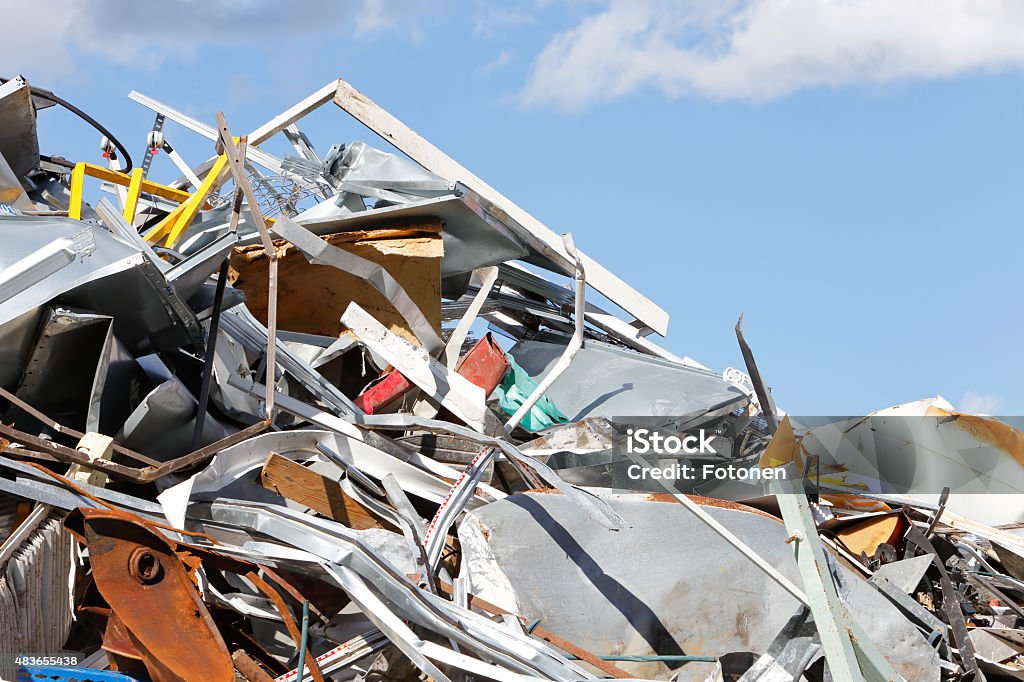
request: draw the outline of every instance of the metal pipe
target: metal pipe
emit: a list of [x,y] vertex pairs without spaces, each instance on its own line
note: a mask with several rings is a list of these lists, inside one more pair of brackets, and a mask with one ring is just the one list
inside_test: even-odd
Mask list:
[[199,400],[194,431],[191,446],[192,451],[199,449],[207,412],[217,339],[229,264],[228,259],[224,259],[221,265],[217,281],[210,325],[205,359],[201,383]]
[[245,171],[245,163],[240,151],[244,146],[247,156],[254,156],[257,150],[249,145],[248,140],[244,135],[236,142],[232,135],[222,112],[217,112],[216,117],[219,128],[219,146],[223,148],[223,153],[229,161],[229,169],[237,188],[242,190],[251,215],[256,226],[269,262],[267,323],[268,335],[268,343],[266,353],[266,388],[265,405],[266,419],[272,423],[274,408],[274,386],[276,382],[277,318],[278,284],[278,259],[277,252],[254,193]]
[[299,666],[297,670],[297,680],[302,680],[304,676],[306,665],[305,661],[308,638],[309,612],[309,600],[303,600],[303,610],[301,626],[301,632],[299,654]]
[[510,434],[520,423],[551,386],[568,367],[576,354],[583,345],[585,324],[585,288],[586,282],[583,264],[574,244],[571,233],[564,233],[563,240],[566,250],[575,261],[575,331],[562,355],[530,395],[506,423],[504,427],[505,432]]

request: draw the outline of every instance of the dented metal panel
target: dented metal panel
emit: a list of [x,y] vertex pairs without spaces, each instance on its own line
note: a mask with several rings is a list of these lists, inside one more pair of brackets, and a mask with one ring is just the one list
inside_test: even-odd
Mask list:
[[38,142],[36,132],[36,113],[30,87],[27,81],[20,76],[11,79],[0,86],[0,152],[15,175],[19,177],[38,166],[40,159]]

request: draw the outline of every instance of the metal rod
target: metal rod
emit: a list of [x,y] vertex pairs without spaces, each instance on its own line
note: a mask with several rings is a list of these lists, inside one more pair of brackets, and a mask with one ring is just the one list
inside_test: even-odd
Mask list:
[[304,676],[306,665],[305,660],[308,637],[309,613],[309,600],[303,600],[303,610],[301,626],[301,633],[299,653],[299,666],[297,670],[297,680],[302,681]]
[[266,418],[272,422],[273,416],[276,379],[277,319],[278,297],[278,261],[276,250],[272,245],[269,256],[268,302],[268,340],[266,377],[265,381],[267,388],[265,400],[266,410]]
[[585,321],[585,291],[586,281],[583,263],[574,245],[571,234],[567,233],[562,236],[566,250],[575,260],[576,265],[575,276],[575,331],[562,355],[529,396],[506,423],[504,427],[505,432],[510,434],[520,423],[553,383],[568,367],[572,360],[583,344]]
[[[85,433],[59,423],[0,386],[0,397],[7,400],[51,429],[59,433],[66,434],[78,440],[84,437]],[[161,462],[122,446],[115,443],[113,447],[114,451],[137,461],[154,466],[161,466]]]
[[274,406],[274,386],[276,382],[276,355],[278,259],[276,250],[251,185],[245,172],[244,161],[240,153],[240,145],[246,145],[246,153],[252,155],[256,150],[248,147],[248,139],[243,136],[236,144],[222,112],[218,112],[216,116],[219,127],[219,140],[229,161],[229,168],[236,185],[244,194],[249,210],[259,234],[269,262],[267,327],[268,331],[265,408],[267,420],[272,422]]
[[[79,464],[87,468],[97,470],[132,481],[147,483],[173,472],[192,466],[211,457],[221,451],[261,432],[269,427],[269,421],[261,421],[191,453],[159,465],[137,468],[102,459],[91,460],[87,454],[46,439],[23,432],[0,422],[0,437],[15,443],[27,446],[32,450],[49,455],[62,462]],[[7,449],[8,454],[17,454],[21,450],[13,451]]]
[[759,403],[761,412],[767,422],[769,434],[774,434],[778,428],[778,421],[770,393],[762,378],[754,358],[753,353],[745,339],[742,329],[743,315],[741,314],[735,326],[735,331],[744,361]]
[[221,265],[217,281],[208,338],[195,425],[191,446],[191,450],[195,451],[200,447],[209,399],[211,381],[215,357],[215,353],[226,282],[228,275],[229,261],[225,258]]

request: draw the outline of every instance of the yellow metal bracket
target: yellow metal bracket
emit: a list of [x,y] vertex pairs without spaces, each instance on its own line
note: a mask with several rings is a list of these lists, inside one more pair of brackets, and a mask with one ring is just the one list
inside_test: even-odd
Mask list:
[[192,195],[185,191],[143,179],[141,169],[136,169],[129,175],[90,163],[81,162],[76,164],[71,174],[69,218],[81,220],[84,182],[86,176],[92,177],[128,188],[128,194],[124,211],[125,218],[130,222],[134,219],[139,197],[143,192],[180,203],[188,200]]
[[145,235],[146,241],[153,245],[165,242],[167,246],[173,247],[201,209],[209,195],[220,183],[220,176],[225,173],[228,158],[222,153],[216,160],[200,185],[180,206],[165,217]]
[[[169,213],[145,234],[146,241],[152,245],[163,244],[173,248],[201,210],[208,207],[207,200],[212,192],[216,190],[228,175],[228,157],[222,153],[215,161],[199,187],[191,193],[143,179],[142,170],[137,168],[129,175],[96,165],[82,162],[75,165],[71,177],[69,217],[81,220],[84,177],[89,176],[128,188],[123,215],[130,224],[134,220],[141,194],[146,192],[181,204]],[[235,138],[236,145],[240,139]]]

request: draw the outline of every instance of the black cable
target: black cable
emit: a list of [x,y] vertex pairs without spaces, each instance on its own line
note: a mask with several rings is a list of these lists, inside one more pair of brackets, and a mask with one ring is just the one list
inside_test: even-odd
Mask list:
[[[121,171],[126,174],[130,173],[134,166],[130,155],[122,143],[100,123],[72,104],[49,91],[29,85],[31,95],[46,100],[63,107],[88,123],[110,141],[117,149],[127,164],[126,168]],[[0,77],[0,85],[9,82],[9,78]]]

